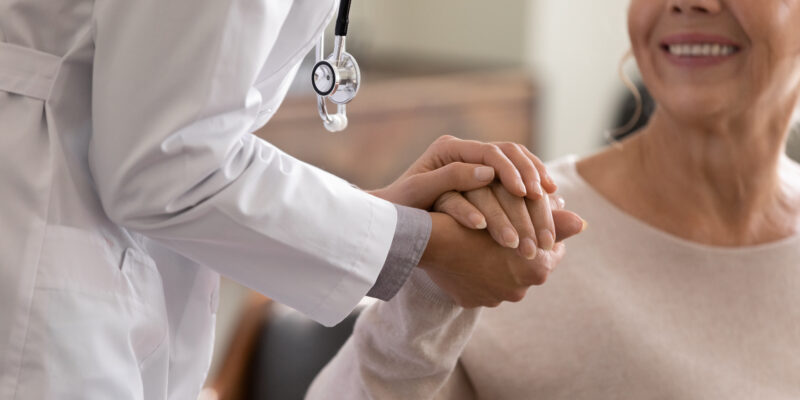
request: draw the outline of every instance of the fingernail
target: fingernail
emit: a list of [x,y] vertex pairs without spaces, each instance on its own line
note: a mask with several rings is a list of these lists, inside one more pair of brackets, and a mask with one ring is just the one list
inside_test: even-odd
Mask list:
[[539,197],[543,197],[544,195],[541,185],[539,182],[535,182],[531,185],[534,189],[534,193],[538,195]]
[[582,228],[580,232],[584,232],[588,227],[588,222],[585,220],[581,219],[582,221]]
[[556,195],[556,201],[559,208],[560,209],[566,208],[565,207],[566,205],[565,200],[562,196],[558,195]]
[[502,238],[505,243],[508,247],[516,249],[519,245],[519,238],[513,229],[507,227],[503,229]]
[[479,167],[475,169],[474,173],[475,177],[478,181],[486,182],[491,181],[494,177],[494,169],[490,167],[482,166],[484,167]]
[[484,229],[487,227],[487,223],[484,217],[481,215],[477,213],[472,213],[468,217],[473,226],[477,229]]
[[557,188],[557,186],[552,178],[548,174],[545,179],[547,180],[550,185]]
[[529,260],[533,260],[536,256],[536,245],[534,241],[530,238],[526,238],[522,240],[519,248],[520,254],[525,258]]
[[527,195],[527,190],[523,182],[520,179],[517,184],[518,188],[522,194],[523,196]]
[[549,251],[553,249],[555,243],[555,239],[553,233],[549,230],[544,230],[539,233],[539,244],[543,250]]

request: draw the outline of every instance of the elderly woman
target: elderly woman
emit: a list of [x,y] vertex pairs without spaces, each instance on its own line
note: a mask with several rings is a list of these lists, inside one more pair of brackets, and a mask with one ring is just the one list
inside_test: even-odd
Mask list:
[[[593,226],[570,242],[570,249],[545,286],[533,289],[522,302],[482,310],[458,308],[420,272],[392,302],[374,305],[361,317],[353,336],[312,385],[309,399],[645,399],[799,399],[800,387],[800,168],[782,154],[800,90],[800,0],[631,0],[629,12],[629,35],[644,82],[659,105],[648,126],[631,138],[596,155],[582,159],[568,158],[548,167],[568,205]],[[497,189],[494,198],[482,190],[465,196],[480,209],[488,210],[500,203],[511,221],[519,221],[520,200]]]

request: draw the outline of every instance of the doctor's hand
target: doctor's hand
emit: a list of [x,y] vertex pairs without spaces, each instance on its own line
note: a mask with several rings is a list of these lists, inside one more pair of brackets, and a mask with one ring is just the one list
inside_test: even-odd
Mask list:
[[419,268],[424,269],[431,279],[459,305],[466,308],[484,307],[496,307],[504,301],[516,302],[522,300],[530,286],[543,284],[564,255],[565,248],[563,243],[557,243],[550,251],[539,251],[534,259],[528,260],[517,255],[515,250],[499,246],[485,231],[466,228],[448,215],[439,213],[431,213],[433,225],[431,238],[419,264]]
[[[423,209],[430,210],[438,198],[445,193],[452,191],[466,192],[489,185],[497,177],[504,188],[515,196],[524,197],[535,200],[544,198],[544,192],[553,193],[557,187],[547,173],[543,163],[523,146],[512,143],[484,143],[476,141],[463,140],[450,136],[442,136],[434,142],[418,160],[399,178],[387,187],[369,192],[374,195],[397,204]],[[458,215],[457,219],[467,226],[478,229],[486,228],[486,219],[477,208],[472,208],[468,214]]]

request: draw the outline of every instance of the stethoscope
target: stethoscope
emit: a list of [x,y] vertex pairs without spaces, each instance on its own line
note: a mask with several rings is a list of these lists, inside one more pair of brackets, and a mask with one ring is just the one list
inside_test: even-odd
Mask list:
[[[348,122],[346,111],[347,104],[357,95],[361,80],[360,68],[354,57],[345,51],[346,40],[349,18],[350,0],[341,0],[335,28],[335,39],[333,52],[326,60],[324,53],[324,35],[321,35],[319,42],[316,47],[316,63],[312,71],[312,84],[317,96],[318,111],[326,129],[331,132],[338,132],[346,129]],[[332,115],[328,113],[326,100],[337,104],[337,112]]]

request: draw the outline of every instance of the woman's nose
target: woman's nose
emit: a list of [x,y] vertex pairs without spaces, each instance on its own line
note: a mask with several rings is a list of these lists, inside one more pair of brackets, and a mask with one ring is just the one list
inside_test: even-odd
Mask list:
[[722,9],[721,1],[717,0],[670,0],[669,4],[672,14],[714,14],[719,13]]

